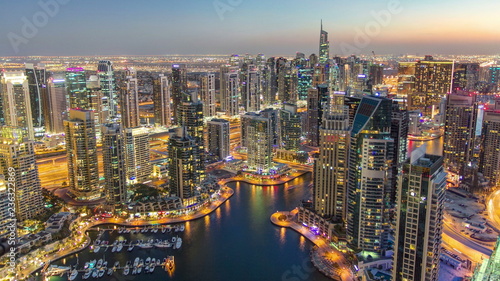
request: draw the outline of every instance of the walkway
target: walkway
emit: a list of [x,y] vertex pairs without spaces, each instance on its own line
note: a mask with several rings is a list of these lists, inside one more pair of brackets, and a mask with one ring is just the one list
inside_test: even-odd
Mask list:
[[272,223],[278,226],[290,228],[298,232],[316,245],[317,249],[312,252],[312,262],[318,269],[321,272],[327,276],[335,280],[350,281],[356,280],[355,276],[351,269],[348,261],[340,251],[333,247],[322,237],[314,234],[306,227],[298,223],[293,220],[299,210],[295,209],[290,212],[276,212],[270,218]]
[[[78,236],[80,240],[79,242],[83,244],[76,248],[63,248],[59,251],[42,258],[50,263],[67,256],[81,251],[89,246],[90,240],[87,235],[81,237],[81,234],[86,233],[90,228],[104,224],[111,224],[136,227],[154,225],[164,224],[179,223],[194,220],[208,215],[219,207],[231,197],[234,195],[234,190],[228,187],[221,187],[222,192],[219,199],[211,202],[211,204],[193,214],[172,218],[164,218],[150,221],[142,220],[135,220],[131,222],[127,222],[125,219],[119,218],[101,218],[96,221],[82,223],[78,225]],[[22,277],[14,280],[22,280],[28,277],[41,268],[46,264],[33,265],[33,260],[28,258],[29,259],[24,259],[27,265],[19,263],[18,266],[22,268],[22,271],[18,271]],[[76,246],[78,243],[74,242],[72,246]],[[81,241],[81,240],[85,239],[85,241]]]

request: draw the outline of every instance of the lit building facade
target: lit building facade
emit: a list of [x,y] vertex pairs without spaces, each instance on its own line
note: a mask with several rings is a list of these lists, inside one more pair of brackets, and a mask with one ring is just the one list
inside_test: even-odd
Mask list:
[[229,121],[222,119],[213,119],[207,122],[207,133],[208,145],[207,150],[208,154],[217,157],[218,160],[222,160],[230,155],[230,125]]
[[161,74],[153,80],[153,94],[154,110],[155,126],[160,127],[168,127],[172,125],[172,116],[171,93],[171,89],[168,77]]
[[250,170],[254,170],[258,173],[267,173],[271,167],[273,162],[272,151],[272,139],[271,120],[272,119],[258,116],[251,119],[246,129],[248,139],[247,143],[248,149],[248,166]]
[[84,69],[79,67],[74,68],[67,68],[66,73],[66,84],[67,94],[69,97],[69,108],[74,109],[79,109],[88,110],[90,107],[88,95],[86,85],[86,73]]
[[220,79],[220,94],[221,110],[228,116],[235,116],[239,114],[240,93],[239,80],[239,74],[236,67],[232,67],[223,65],[225,66],[221,66]]
[[138,85],[138,81],[135,75],[128,75],[122,82],[120,93],[120,102],[121,118],[121,122],[124,128],[131,128],[138,127],[140,124],[139,108]]
[[203,105],[203,114],[205,118],[210,118],[215,117],[216,113],[216,109],[215,86],[215,74],[211,73],[201,76],[201,98]]
[[127,175],[127,182],[130,184],[143,183],[150,179],[152,168],[150,162],[150,148],[148,131],[144,128],[138,127],[133,128],[124,128],[125,138],[126,171]]
[[115,123],[107,123],[102,125],[102,147],[104,171],[105,183],[105,194],[107,203],[118,207],[122,204],[126,202],[127,196],[126,156],[125,151],[125,141],[123,132],[120,125]]
[[29,91],[30,95],[30,101],[32,117],[33,126],[34,128],[35,138],[40,138],[44,136],[45,130],[45,122],[46,116],[48,109],[47,98],[48,94],[47,83],[48,76],[44,65],[42,64],[35,66],[32,64],[25,64],[25,71],[28,82]]
[[108,120],[103,121],[111,121],[116,117],[118,113],[117,108],[117,92],[114,74],[113,65],[112,61],[106,60],[102,60],[98,62],[98,67],[97,72],[103,97],[102,104],[104,110],[108,111],[109,115]]
[[484,112],[482,131],[481,138],[482,136],[482,141],[479,165],[479,170],[483,175],[489,181],[491,185],[496,186],[500,183],[500,111],[496,110],[489,110]]
[[48,101],[47,101],[49,109],[45,117],[46,131],[52,134],[59,134],[64,132],[63,120],[67,119],[68,113],[68,105],[66,95],[65,80],[61,79],[49,78],[48,83]]

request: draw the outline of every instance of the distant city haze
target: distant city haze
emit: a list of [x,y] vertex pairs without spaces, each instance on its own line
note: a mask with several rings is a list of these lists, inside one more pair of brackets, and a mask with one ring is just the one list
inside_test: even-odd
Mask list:
[[[298,52],[317,54],[318,39],[321,19],[325,30],[329,33],[331,55],[371,54],[373,50],[377,54],[466,54],[493,55],[499,53],[500,33],[500,19],[497,15],[500,5],[498,1],[479,0],[475,1],[455,0],[430,1],[382,0],[377,1],[361,0],[354,1],[322,0],[299,1],[229,0],[188,0],[184,1],[162,0],[141,1],[115,0],[102,1],[94,0],[79,1],[75,0],[23,0],[9,1],[3,0],[0,5],[0,19],[0,56],[53,55],[134,55],[264,53],[269,56],[289,55]],[[345,47],[354,46],[354,51]]]

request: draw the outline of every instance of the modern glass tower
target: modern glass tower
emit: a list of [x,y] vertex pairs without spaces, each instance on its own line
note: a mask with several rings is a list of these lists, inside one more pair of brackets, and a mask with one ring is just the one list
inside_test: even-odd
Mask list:
[[47,81],[48,77],[46,71],[45,66],[40,64],[35,67],[33,64],[25,64],[25,72],[28,80],[30,97],[31,108],[33,123],[34,130],[36,138],[42,138],[45,132],[45,122],[47,111],[47,94],[48,96],[47,87]]
[[254,170],[258,173],[268,173],[272,165],[273,158],[272,157],[272,139],[271,120],[272,119],[258,116],[249,120],[249,123],[247,127],[247,135],[248,139],[247,143],[248,147],[248,165],[249,169]]
[[27,77],[23,71],[5,71],[1,77],[1,84],[2,110],[4,121],[4,125],[23,128],[24,132],[24,136],[33,141],[35,137],[31,107],[31,102],[29,88],[29,83]]
[[239,74],[236,67],[226,66],[228,65],[222,65],[220,72],[220,94],[221,110],[226,113],[227,116],[235,116],[239,114],[240,93],[239,80]]
[[482,131],[482,141],[479,165],[479,171],[483,174],[485,178],[489,180],[492,186],[497,186],[500,182],[500,112],[497,110],[488,110],[484,112]]
[[[244,64],[240,77],[241,81],[241,94],[243,107],[246,112],[252,111],[256,111],[260,110],[261,100],[260,101],[261,91],[261,74],[254,65],[248,65]],[[245,74],[243,76],[243,69]]]
[[120,125],[115,123],[108,123],[102,125],[102,148],[104,169],[105,185],[105,194],[107,203],[114,206],[119,207],[126,202],[127,194],[126,160],[124,135]]
[[93,112],[89,110],[84,110],[70,109],[69,114],[69,120],[64,121],[66,143],[68,164],[69,180],[69,193],[75,200],[82,201],[94,200],[101,197],[101,193],[99,183],[99,175],[97,153],[96,133]]
[[301,117],[297,112],[297,106],[293,104],[284,104],[282,109],[280,110],[280,114],[279,121],[280,119],[279,134],[279,139],[280,137],[279,146],[284,149],[291,151],[299,151],[300,147],[300,139],[302,135],[302,121]]
[[66,73],[66,85],[67,93],[69,97],[69,108],[74,109],[78,109],[89,110],[90,108],[89,100],[86,85],[86,74],[83,68],[78,67],[76,68],[67,68]]
[[153,94],[154,108],[155,126],[160,127],[160,126],[167,127],[171,126],[172,116],[171,93],[171,89],[169,81],[167,76],[161,75],[153,80]]
[[388,247],[389,213],[389,200],[392,172],[392,164],[394,157],[394,141],[391,137],[391,126],[392,100],[370,96],[364,96],[360,103],[355,116],[351,132],[351,139],[349,157],[349,171],[347,209],[347,240],[350,245],[361,250],[380,253]]
[[172,93],[171,91],[172,96],[172,100],[173,104],[172,103],[173,115],[173,124],[177,124],[178,112],[178,107],[182,100],[183,96],[187,91],[187,69],[185,64],[173,64],[172,67],[171,85]]
[[53,134],[59,134],[64,132],[63,120],[67,119],[68,113],[68,105],[66,95],[65,80],[61,79],[49,78],[48,83],[48,111],[45,117],[46,131]]
[[150,162],[150,148],[148,131],[145,128],[139,127],[133,128],[124,128],[125,138],[126,169],[127,173],[127,182],[130,184],[142,183],[148,180],[152,172],[152,168]]
[[103,96],[102,106],[109,112],[109,121],[116,117],[117,113],[117,97],[115,80],[113,68],[113,63],[108,60],[100,60],[98,66],[97,73],[99,77],[100,85]]
[[329,47],[328,32],[324,31],[323,29],[322,20],[321,22],[320,38],[319,49],[319,63],[322,64],[327,64],[329,60]]
[[121,122],[124,128],[132,128],[140,126],[139,108],[138,85],[138,81],[135,75],[129,75],[123,80],[121,87],[120,94]]
[[393,281],[405,281],[409,280],[422,281],[438,280],[438,275],[440,260],[441,239],[443,224],[443,217],[446,182],[446,173],[443,168],[443,156],[426,155],[424,146],[412,152],[411,158],[404,164],[403,173],[399,175],[398,180],[396,238],[393,269]]

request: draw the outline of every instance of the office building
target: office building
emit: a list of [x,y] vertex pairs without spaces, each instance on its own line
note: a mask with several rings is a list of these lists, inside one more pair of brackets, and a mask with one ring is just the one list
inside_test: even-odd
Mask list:
[[23,128],[24,132],[24,136],[30,140],[34,140],[35,136],[33,122],[33,117],[31,109],[31,104],[29,88],[29,83],[27,77],[23,71],[5,71],[1,78],[1,86],[2,110],[4,121],[4,125]]
[[443,157],[425,154],[425,146],[413,151],[410,159],[404,164],[403,173],[399,175],[399,182],[397,200],[395,248],[393,270],[393,280],[400,281],[406,280],[425,281],[438,280],[443,226],[443,218],[446,181],[446,173],[443,168]]
[[300,116],[297,111],[297,106],[293,104],[289,104],[285,103],[280,111],[280,115],[279,119],[280,125],[278,128],[280,141],[279,142],[279,147],[291,151],[299,151],[301,142],[302,130],[302,121]]
[[230,125],[229,121],[222,119],[213,119],[207,122],[207,140],[208,145],[207,149],[208,155],[216,157],[217,160],[223,160],[230,155]]
[[109,205],[113,205],[119,207],[126,202],[127,196],[127,185],[125,143],[124,135],[120,125],[115,123],[107,123],[102,125],[102,147],[104,171],[105,183],[105,191],[106,201]]
[[207,73],[201,77],[201,98],[203,105],[203,114],[205,118],[211,118],[216,116],[216,109],[215,86],[215,74],[211,73]]
[[167,76],[160,74],[158,78],[154,78],[153,83],[153,96],[154,110],[155,126],[160,127],[171,127],[172,116],[171,93],[171,89],[169,81]]
[[394,205],[397,187],[397,177],[402,171],[402,167],[405,162],[407,158],[408,135],[409,121],[408,113],[404,104],[401,104],[394,100],[393,101],[392,109],[391,128],[391,137],[394,141],[394,156],[392,168],[392,182],[390,192],[390,203]]
[[392,164],[394,157],[394,141],[391,137],[392,100],[370,96],[364,96],[361,101],[357,110],[352,127],[349,157],[349,170],[347,208],[347,240],[351,246],[362,250],[381,253],[384,249],[388,249],[388,232],[390,227],[388,218],[390,206],[388,206],[392,173]]
[[133,128],[124,128],[125,138],[126,171],[127,175],[127,182],[130,184],[143,183],[149,180],[152,172],[152,168],[150,162],[150,148],[148,131],[144,128],[138,127]]
[[261,100],[260,101],[261,89],[261,77],[260,73],[254,65],[243,64],[242,69],[240,73],[241,87],[241,98],[242,102],[245,112],[254,111],[260,110]]
[[101,196],[101,192],[99,184],[99,175],[97,153],[96,133],[94,120],[93,111],[85,110],[70,109],[69,114],[69,120],[65,120],[64,123],[68,164],[69,180],[69,193],[75,200],[84,201],[99,199]]

